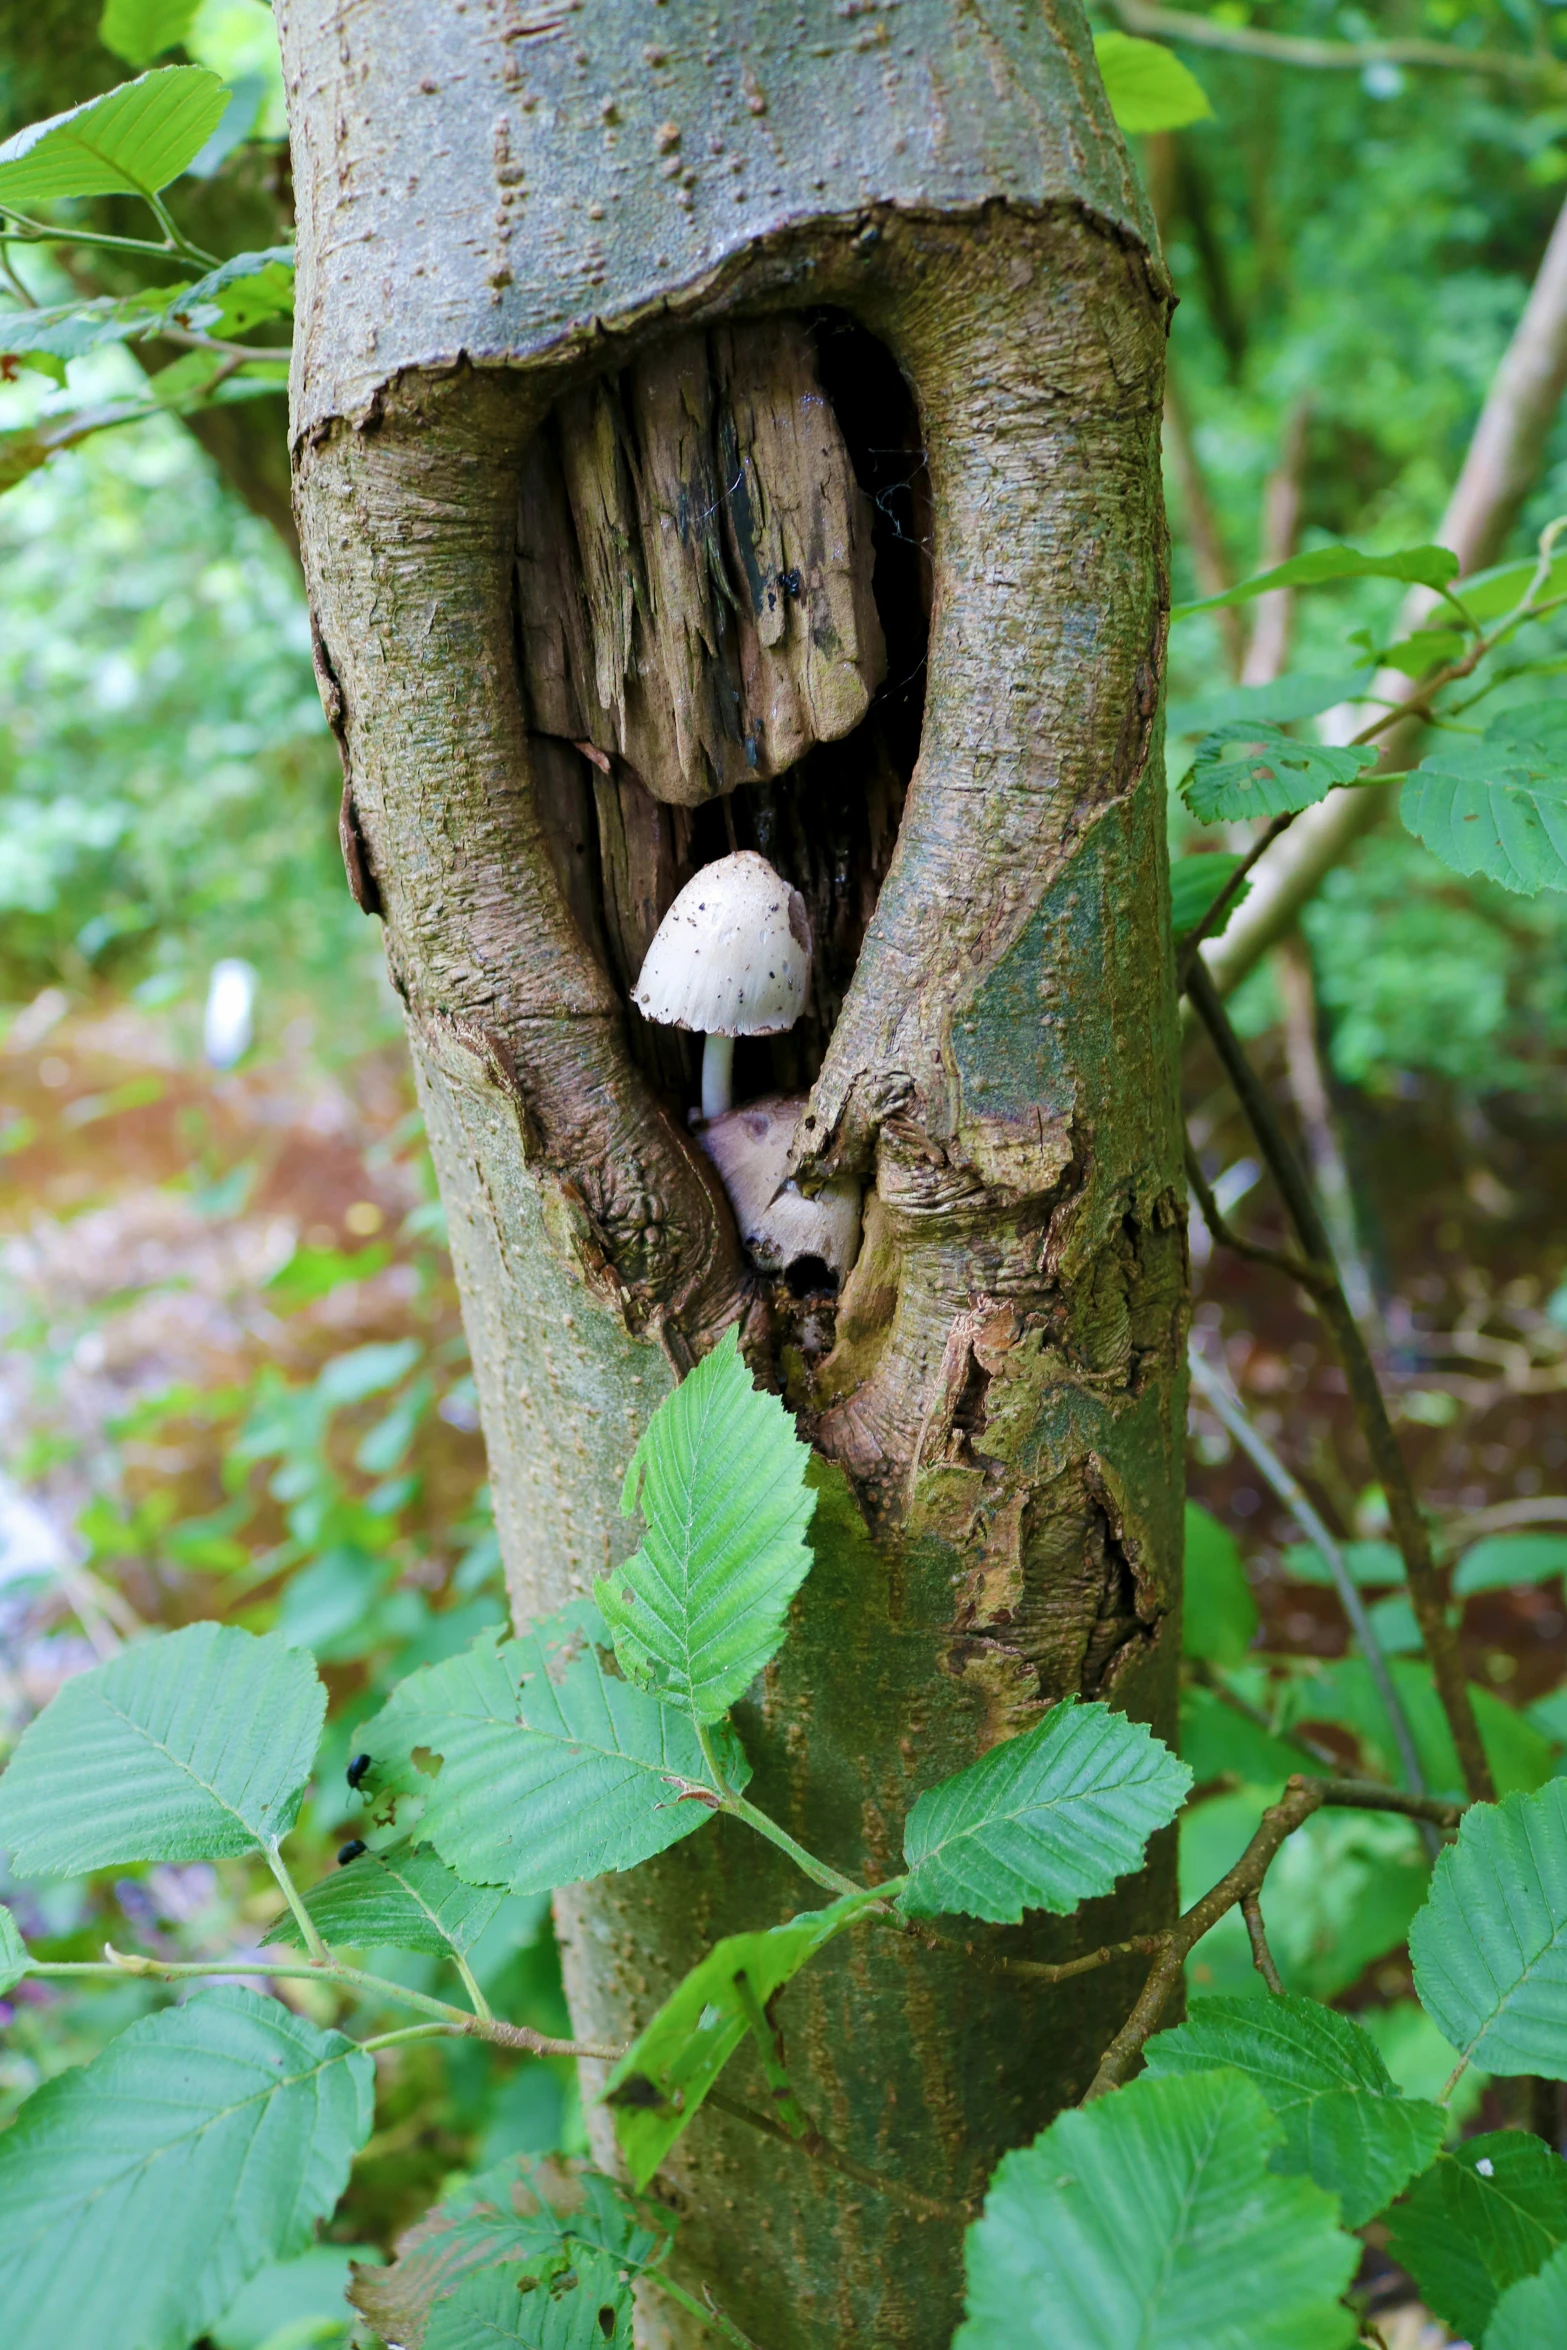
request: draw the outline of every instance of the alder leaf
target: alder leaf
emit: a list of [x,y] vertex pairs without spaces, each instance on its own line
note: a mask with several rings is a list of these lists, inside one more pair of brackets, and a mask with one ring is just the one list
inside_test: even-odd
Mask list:
[[1338,2299],[1355,2272],[1362,2247],[1338,2228],[1335,2201],[1307,2179],[1280,2177],[1267,2167],[1281,2130],[1255,2086],[1231,2070],[1178,2079],[1141,2079],[1090,2106],[1062,2114],[1032,2145],[1003,2157],[966,2243],[967,2313],[952,2350],[1179,2350],[1341,2350],[1357,2338],[1357,2321]]
[[1307,2176],[1340,2199],[1343,2219],[1352,2228],[1364,2224],[1436,2157],[1447,2118],[1437,2104],[1403,2099],[1368,2033],[1352,2021],[1308,1998],[1289,1995],[1263,1999],[1234,1997],[1199,2001],[1185,2024],[1153,2037],[1145,2051],[1149,2076],[1160,2078],[1232,2067],[1250,2078],[1284,2129],[1271,2166],[1282,2173]]
[[813,1563],[806,1532],[816,1501],[805,1480],[811,1456],[781,1401],[757,1388],[740,1354],[735,1326],[656,1411],[628,1468],[621,1506],[629,1516],[640,1505],[647,1529],[637,1553],[596,1587],[622,1666],[631,1677],[705,1723],[717,1721],[741,1695],[783,1640],[788,1606]]
[[906,1914],[926,1917],[953,1911],[994,1922],[1018,1922],[1027,1909],[1067,1914],[1085,1900],[1110,1892],[1118,1878],[1140,1867],[1149,1835],[1173,1820],[1193,1782],[1190,1771],[1143,1725],[1101,1704],[1082,1705],[1068,1698],[1027,1731],[998,1745],[962,1772],[919,1795],[906,1824],[903,1849],[910,1873],[897,1898]]
[[1404,782],[1400,800],[1401,821],[1450,869],[1465,875],[1482,874],[1517,894],[1534,895],[1544,888],[1567,889],[1567,700],[1508,712],[1491,724],[1482,743],[1448,741],[1434,750]]
[[1178,129],[1212,117],[1213,110],[1207,95],[1188,67],[1161,43],[1111,31],[1094,34],[1094,49],[1114,119],[1124,134],[1139,134]]
[[0,204],[23,212],[40,203],[113,194],[154,196],[184,171],[222,119],[231,95],[217,74],[195,65],[159,68],[58,115],[25,127],[0,146]]
[[28,1972],[30,1964],[29,1954],[9,1908],[0,1902],[0,1998],[9,1992]]
[[277,1841],[293,1824],[319,1742],[326,1694],[308,1652],[234,1627],[204,1621],[130,1648],[67,1682],[25,1731],[0,1782],[0,1844],[10,1848],[20,1877],[67,1875],[142,1861],[193,1861],[238,1855]]
[[[466,1955],[490,1923],[506,1895],[500,1888],[469,1885],[432,1853],[401,1845],[381,1853],[366,1851],[318,1882],[305,1894],[305,1906],[326,1944],[408,1950],[441,1957]],[[274,1945],[303,1946],[303,1934],[291,1911],[287,1911],[268,1928],[267,1940]]]
[[[704,1825],[711,1812],[701,1800],[681,1799],[680,1781],[706,1782],[707,1768],[691,1718],[607,1670],[597,1644],[608,1636],[592,1603],[578,1603],[515,1640],[487,1630],[467,1651],[410,1675],[357,1739],[375,1757],[367,1785],[386,1798],[376,1816],[394,1818],[469,1883],[534,1893],[636,1865]],[[715,1740],[731,1786],[741,1788],[750,1774],[737,1740],[725,1726]],[[418,1748],[443,1759],[431,1777],[410,1760]]]
[[1241,603],[1270,590],[1284,588],[1310,588],[1351,578],[1374,577],[1395,579],[1439,589],[1454,579],[1460,566],[1451,551],[1435,545],[1421,545],[1380,555],[1368,554],[1341,542],[1334,542],[1292,558],[1210,597],[1172,608],[1171,623],[1202,611]]
[[1295,813],[1323,799],[1331,789],[1355,783],[1366,770],[1375,766],[1378,753],[1369,745],[1341,746],[1298,740],[1269,721],[1250,721],[1243,725],[1215,730],[1201,740],[1181,793],[1193,815],[1203,824]]
[[637,2189],[645,2187],[750,2029],[737,1983],[741,1978],[761,2008],[829,1942],[880,1897],[873,1891],[846,1896],[820,1911],[805,1913],[774,1929],[726,1936],[686,1977],[614,2067],[605,2090],[605,2101],[613,2107],[616,2135],[628,2173]]
[[[424,2350],[433,2316],[476,2272],[498,2266],[516,2277],[520,2265],[584,2247],[613,2261],[618,2268],[637,2272],[665,2247],[669,2238],[644,2228],[616,2183],[596,2172],[583,2173],[569,2183],[576,2205],[558,2214],[544,2195],[545,2175],[524,2158],[514,2158],[470,2180],[464,2188],[429,2211],[397,2241],[397,2258],[390,2267],[356,2267],[348,2298],[384,2338],[411,2350]],[[562,2183],[557,2173],[551,2183],[558,2194]]]
[[1555,1778],[1532,1793],[1513,1793],[1497,1805],[1476,1805],[1465,1814],[1456,1841],[1439,1856],[1426,1903],[1413,1921],[1408,1938],[1417,1994],[1428,2015],[1463,2058],[1495,2074],[1567,2078],[1567,1781]]
[[424,2350],[494,2350],[497,2345],[523,2345],[525,2350],[631,2350],[633,2313],[630,2277],[619,2261],[602,2251],[581,2245],[514,2266],[489,2267],[466,2279],[453,2295],[434,2307],[425,2336]]
[[[1172,932],[1177,942],[1198,926],[1244,859],[1239,855],[1219,853],[1196,853],[1172,861],[1170,872],[1171,913]],[[1248,878],[1236,893],[1213,935],[1221,935],[1252,887]]]
[[1541,2350],[1541,2345],[1567,2343],[1567,2245],[1557,2251],[1534,2276],[1511,2285],[1499,2298],[1484,2336],[1483,2350]]
[[107,49],[133,66],[141,67],[185,41],[197,12],[200,0],[106,0],[99,23],[99,39]]
[[1222,1665],[1237,1665],[1248,1649],[1259,1625],[1258,1609],[1233,1535],[1199,1504],[1188,1502],[1185,1507],[1185,1546],[1182,1617],[1182,1655]]
[[280,2004],[240,1987],[222,1987],[135,2022],[87,2065],[59,2075],[34,2092],[0,2140],[0,2294],[6,2350],[65,2350],[65,2345],[112,2344],[115,2350],[183,2350],[222,2316],[249,2275],[302,2249],[343,2192],[353,2154],[369,2134],[375,2093],[373,2060],[340,2034],[318,2029]]
[[1495,1535],[1481,1540],[1466,1551],[1453,1576],[1452,1588],[1455,1597],[1466,1597],[1482,1591],[1551,1581],[1567,1573],[1567,1534],[1544,1531]]
[[[1517,2281],[1532,2276],[1567,2239],[1567,2163],[1535,2137],[1522,2131],[1503,2131],[1468,2140],[1433,2164],[1388,2215],[1391,2254],[1412,2276],[1426,2305],[1449,2325],[1478,2345],[1498,2296]],[[1552,2337],[1542,2336],[1531,2350],[1543,2350]]]

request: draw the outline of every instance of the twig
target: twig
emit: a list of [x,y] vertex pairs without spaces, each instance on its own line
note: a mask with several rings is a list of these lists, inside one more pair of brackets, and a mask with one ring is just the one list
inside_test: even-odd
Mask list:
[[[1403,1559],[1410,1597],[1471,1800],[1489,1800],[1495,1795],[1490,1766],[1481,1742],[1457,1644],[1446,1616],[1443,1586],[1433,1558],[1430,1534],[1394,1432],[1364,1337],[1336,1280],[1318,1299],[1319,1309],[1339,1358],[1363,1440],[1386,1499],[1393,1538]],[[1211,974],[1199,959],[1188,974],[1188,991],[1273,1176],[1307,1258],[1324,1265],[1331,1263],[1331,1250],[1310,1190],[1227,1016]]]
[[1289,1469],[1252,1422],[1233,1393],[1192,1344],[1188,1357],[1191,1380],[1237,1443],[1245,1451],[1323,1557],[1378,1694],[1386,1710],[1410,1792],[1424,1793],[1424,1780],[1409,1722],[1363,1601],[1339,1545]]
[[1326,1267],[1312,1264],[1292,1252],[1276,1250],[1262,1244],[1247,1241],[1230,1226],[1219,1206],[1189,1139],[1185,1149],[1186,1170],[1189,1183],[1213,1241],[1246,1259],[1285,1274],[1314,1296],[1334,1277]]
[[1240,1906],[1251,1946],[1254,1964],[1272,1994],[1283,1997],[1284,1986],[1269,1948],[1258,1893],[1254,1890],[1241,1895]]
[[1290,1835],[1323,1804],[1325,1782],[1298,1776],[1291,1778],[1279,1800],[1266,1810],[1242,1857],[1218,1884],[1184,1913],[1166,1937],[1163,1948],[1128,2019],[1107,2048],[1083,2102],[1091,2102],[1118,2086],[1157,2027],[1180,1981],[1185,1959],[1193,1947],[1229,1910],[1260,1889],[1274,1857]]
[[928,2196],[855,2160],[827,2141],[812,2124],[804,2136],[794,2136],[777,2120],[719,2092],[710,2089],[704,2103],[803,2154],[856,2183],[905,2206],[924,2219],[965,2226],[974,2215],[974,2207],[966,2203],[952,2203]]
[[1471,73],[1526,84],[1550,83],[1560,77],[1563,69],[1554,57],[1494,50],[1466,50],[1449,43],[1416,37],[1352,42],[1331,41],[1273,32],[1151,4],[1151,0],[1110,0],[1115,15],[1130,32],[1169,43],[1177,42],[1312,70],[1359,71],[1375,63]]
[[657,2288],[689,2313],[713,2327],[739,2350],[761,2350],[761,2346],[739,2328],[715,2302],[705,2284],[701,2301],[671,2278],[663,2268],[650,2266],[642,2271],[643,2275],[656,2282]]

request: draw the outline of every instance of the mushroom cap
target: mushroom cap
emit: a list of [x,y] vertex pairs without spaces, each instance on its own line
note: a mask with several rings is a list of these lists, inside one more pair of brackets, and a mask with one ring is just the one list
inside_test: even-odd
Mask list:
[[632,999],[648,1020],[703,1033],[734,1036],[779,1033],[791,1028],[806,1003],[812,936],[803,898],[755,851],[739,851],[702,868],[680,892],[666,914],[647,953]]

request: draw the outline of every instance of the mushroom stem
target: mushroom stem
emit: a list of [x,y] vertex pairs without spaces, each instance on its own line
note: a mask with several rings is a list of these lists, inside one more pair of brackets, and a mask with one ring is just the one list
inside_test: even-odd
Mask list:
[[732,1108],[732,1078],[734,1039],[730,1034],[710,1033],[705,1036],[701,1078],[702,1112],[704,1119],[710,1121],[725,1114]]

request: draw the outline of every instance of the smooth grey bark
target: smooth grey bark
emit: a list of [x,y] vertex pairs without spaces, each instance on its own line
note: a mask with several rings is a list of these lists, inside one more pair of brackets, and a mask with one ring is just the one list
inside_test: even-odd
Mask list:
[[[345,844],[361,901],[383,916],[451,1228],[514,1606],[524,1618],[585,1587],[635,1540],[617,1505],[622,1467],[653,1405],[732,1321],[819,1451],[816,1559],[785,1648],[739,1713],[761,1803],[842,1868],[890,1875],[912,1797],[1065,1694],[1106,1697],[1172,1730],[1179,1574],[1185,1270],[1157,716],[1167,587],[1157,445],[1169,287],[1075,7],[927,0],[868,10],[469,4],[432,19],[409,0],[282,0],[302,266],[292,415],[298,508],[325,698],[345,754]],[[865,1183],[865,1241],[840,1300],[802,1312],[748,1264],[669,1067],[634,1049],[622,991],[549,829],[562,745],[531,730],[513,587],[537,437],[587,385],[689,336],[826,312],[877,336],[913,393],[928,467],[934,575],[924,727],[889,868],[851,961],[800,1130],[799,1180]],[[822,2130],[854,2159],[932,2196],[974,2199],[997,2158],[1083,2089],[1136,1984],[1114,1968],[1043,1996],[984,1964],[997,1950],[1061,1958],[1167,1919],[1173,1892],[1168,1839],[1146,1874],[1078,1918],[973,1934],[975,1958],[872,1932],[837,1945],[779,2004],[792,2073]],[[688,2268],[768,2347],[945,2343],[961,2302],[959,2226],[923,2219],[709,2111],[662,2173]],[[562,1894],[556,1906],[577,2027],[602,2038],[630,2033],[720,1932],[780,1919],[816,1898],[777,1854],[722,1822],[642,1870]],[[593,745],[600,824],[644,789]],[[699,858],[689,831],[664,831],[663,903]],[[645,2340],[696,2342],[695,2321],[649,2307]],[[767,789],[773,810],[804,807],[811,760]],[[747,822],[764,788],[743,783],[725,804]],[[823,585],[804,579],[800,624],[816,626]]]

